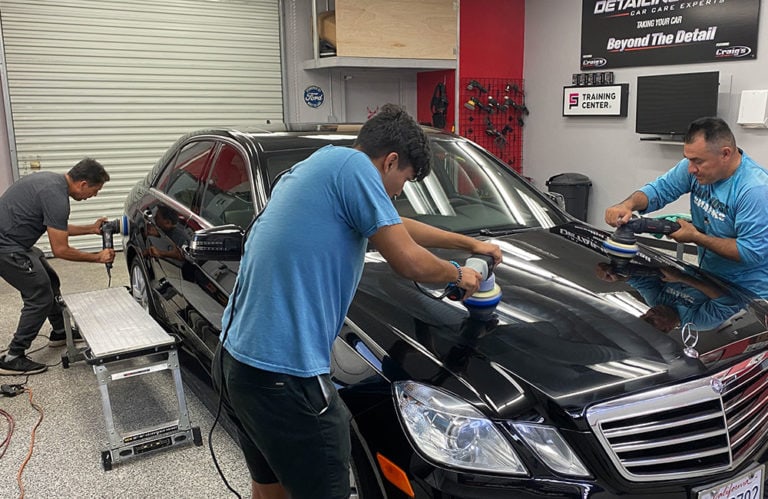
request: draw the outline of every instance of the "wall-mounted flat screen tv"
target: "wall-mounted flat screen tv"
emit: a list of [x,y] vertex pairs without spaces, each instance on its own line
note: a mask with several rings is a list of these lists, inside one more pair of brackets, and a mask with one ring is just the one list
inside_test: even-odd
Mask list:
[[684,135],[690,122],[703,116],[716,116],[718,101],[719,71],[709,72],[639,76],[637,80],[636,133],[663,135]]

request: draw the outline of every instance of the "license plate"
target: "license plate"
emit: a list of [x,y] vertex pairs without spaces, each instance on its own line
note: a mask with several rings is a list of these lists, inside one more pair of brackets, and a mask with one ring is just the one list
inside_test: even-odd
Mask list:
[[698,499],[763,499],[763,481],[765,465],[761,465],[738,477],[726,482],[721,483],[698,492]]

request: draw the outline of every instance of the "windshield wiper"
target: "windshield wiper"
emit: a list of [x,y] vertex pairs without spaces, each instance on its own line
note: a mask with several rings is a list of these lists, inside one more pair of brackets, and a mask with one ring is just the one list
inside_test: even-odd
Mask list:
[[491,237],[497,237],[514,233],[526,230],[532,229],[533,228],[522,225],[515,225],[513,226],[506,226],[502,228],[491,229],[487,228],[483,228],[478,230],[479,235]]

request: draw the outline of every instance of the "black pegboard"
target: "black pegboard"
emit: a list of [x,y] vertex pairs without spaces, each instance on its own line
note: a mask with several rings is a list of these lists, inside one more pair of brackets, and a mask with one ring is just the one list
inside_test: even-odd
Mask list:
[[525,105],[525,97],[522,79],[487,78],[460,78],[459,96],[461,103],[459,110],[459,134],[481,145],[503,161],[511,168],[522,174],[522,129],[529,111]]

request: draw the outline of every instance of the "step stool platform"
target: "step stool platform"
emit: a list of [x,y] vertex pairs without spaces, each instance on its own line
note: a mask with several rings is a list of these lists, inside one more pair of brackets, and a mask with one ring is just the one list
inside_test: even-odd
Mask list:
[[176,342],[133,298],[124,288],[110,288],[99,290],[67,295],[64,300],[68,309],[76,319],[81,335],[87,343],[93,358],[101,358],[172,345]]
[[[101,453],[102,465],[105,470],[110,470],[112,465],[141,454],[188,443],[202,445],[200,429],[190,424],[180,371],[177,349],[177,339],[166,332],[134,299],[126,288],[109,288],[99,290],[67,295],[61,299],[65,325],[67,349],[62,358],[62,366],[67,369],[71,361],[84,360],[91,365],[98,381],[108,438],[108,448]],[[108,387],[112,382],[165,370],[172,372],[178,407],[178,418],[164,423],[151,425],[131,432],[121,433],[116,428]],[[75,324],[87,346],[80,349],[76,347],[72,332]]]

